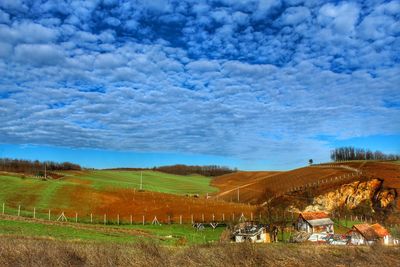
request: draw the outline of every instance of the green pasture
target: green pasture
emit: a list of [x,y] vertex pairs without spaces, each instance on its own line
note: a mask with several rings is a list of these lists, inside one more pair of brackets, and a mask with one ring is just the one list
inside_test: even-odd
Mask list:
[[0,236],[5,235],[29,237],[53,238],[59,240],[90,241],[99,242],[132,243],[141,240],[152,239],[166,245],[183,244],[201,244],[211,242],[218,241],[221,234],[224,228],[215,228],[217,229],[207,228],[202,231],[197,231],[190,225],[141,225],[119,226],[118,228],[127,229],[140,230],[143,235],[137,235],[130,233],[122,232],[118,232],[116,227],[112,226],[97,226],[94,228],[80,228],[70,224],[45,224],[38,221],[20,221],[0,219]]
[[[185,176],[169,174],[153,171],[142,171],[143,190],[175,194],[204,194],[218,191],[217,189],[210,186],[211,178],[198,175],[193,175]],[[141,171],[128,171],[106,170],[101,170],[99,171],[91,171],[79,176],[74,176],[71,178],[77,178],[91,182],[92,187],[100,190],[107,187],[126,188],[133,188],[140,189]],[[68,181],[68,176],[64,179]]]

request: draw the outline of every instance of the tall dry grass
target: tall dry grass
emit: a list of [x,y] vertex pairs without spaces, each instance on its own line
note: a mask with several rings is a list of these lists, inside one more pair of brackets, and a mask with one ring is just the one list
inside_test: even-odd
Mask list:
[[295,244],[281,244],[255,245],[247,243],[243,244],[230,244],[226,243],[185,247],[164,247],[152,242],[143,242],[133,245],[101,244],[97,243],[65,242],[47,239],[4,237],[0,238],[0,266],[158,266],[162,267],[175,266],[400,266],[400,247],[338,247],[317,245]]

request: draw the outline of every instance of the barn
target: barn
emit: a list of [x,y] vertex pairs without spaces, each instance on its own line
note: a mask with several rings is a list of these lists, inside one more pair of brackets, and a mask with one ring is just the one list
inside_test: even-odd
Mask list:
[[298,218],[297,225],[297,230],[302,231],[304,231],[308,233],[324,233],[333,234],[334,232],[334,223],[330,218],[328,214],[324,212],[302,212],[304,213],[300,213]]

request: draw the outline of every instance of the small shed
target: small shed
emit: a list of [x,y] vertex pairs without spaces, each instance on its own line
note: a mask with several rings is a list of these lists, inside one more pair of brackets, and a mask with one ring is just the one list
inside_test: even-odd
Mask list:
[[297,229],[300,231],[304,231],[308,233],[324,233],[333,234],[334,232],[334,223],[330,218],[328,214],[324,212],[302,212],[304,213],[300,213],[298,218],[297,225]]
[[266,228],[260,225],[258,225],[250,223],[241,223],[235,227],[235,229],[233,232],[233,236],[236,243],[239,243],[247,241],[254,243],[266,243],[270,242],[269,234],[267,233]]
[[393,239],[387,229],[378,223],[371,225],[365,223],[363,224],[355,224],[350,232],[351,240],[351,244],[356,245],[370,245],[378,243],[386,245],[394,244]]

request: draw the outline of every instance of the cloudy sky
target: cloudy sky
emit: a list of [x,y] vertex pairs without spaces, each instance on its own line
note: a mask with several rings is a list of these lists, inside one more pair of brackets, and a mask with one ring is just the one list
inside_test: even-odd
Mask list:
[[400,1],[326,1],[276,0],[164,1],[160,0],[116,1],[38,1],[0,0],[0,156],[74,161],[92,167],[135,166],[150,166],[175,163],[198,164],[221,164],[247,169],[288,169],[306,164],[310,157],[319,162],[329,160],[329,152],[334,146],[351,144],[400,154]]

